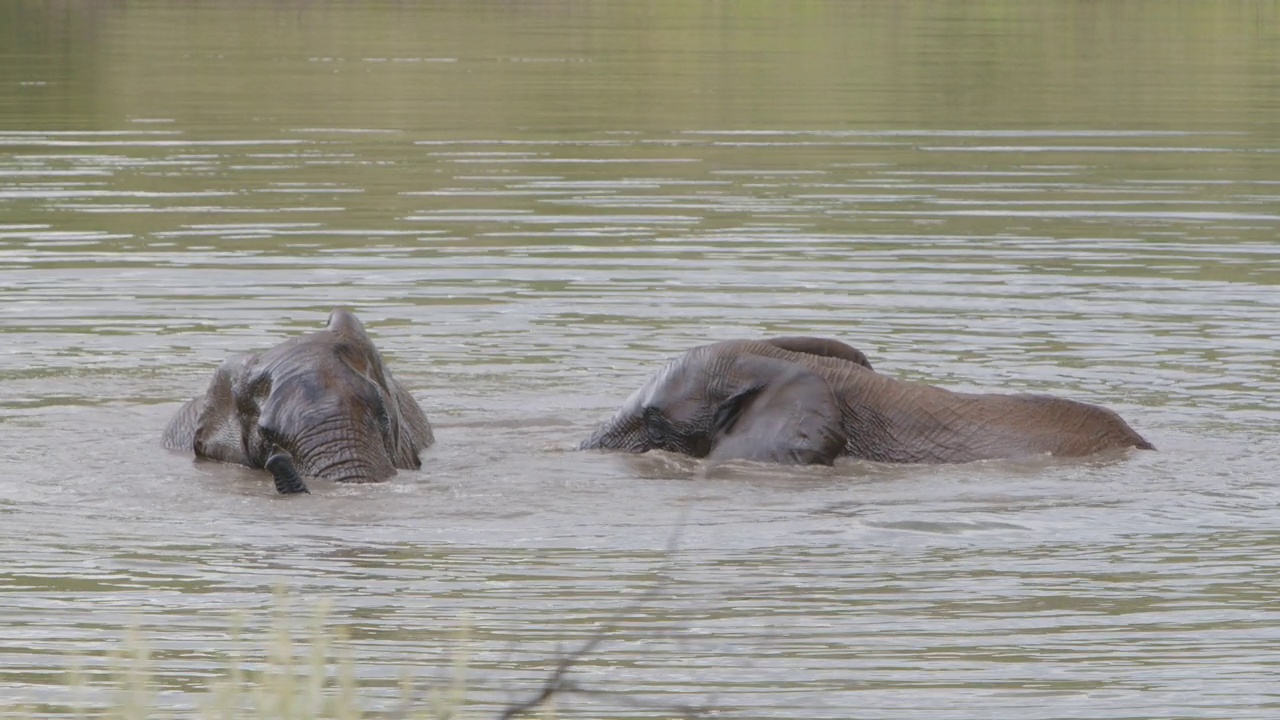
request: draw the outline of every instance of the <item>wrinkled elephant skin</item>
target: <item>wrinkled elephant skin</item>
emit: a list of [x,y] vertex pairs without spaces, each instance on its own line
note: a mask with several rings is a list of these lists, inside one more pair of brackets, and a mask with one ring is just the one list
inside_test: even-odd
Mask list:
[[892,463],[955,463],[1046,454],[1075,458],[1114,448],[1154,448],[1113,411],[1094,405],[1046,395],[959,393],[924,384],[898,380],[873,370],[863,353],[839,341],[817,338],[791,337],[762,340],[727,341],[695,348],[672,361],[627,400],[622,408],[579,447],[583,449],[613,449],[637,453],[657,449],[718,460],[743,459],[790,464],[830,464],[842,456]]
[[422,465],[418,454],[434,442],[430,424],[418,403],[392,376],[359,320],[348,309],[334,309],[325,329],[293,338],[259,354],[247,354],[228,359],[217,369],[205,393],[187,402],[170,422],[162,439],[166,447],[192,451],[199,457],[266,469],[273,475],[279,493],[308,493],[304,478],[318,478],[340,482],[375,482],[391,478],[398,469],[417,469]]

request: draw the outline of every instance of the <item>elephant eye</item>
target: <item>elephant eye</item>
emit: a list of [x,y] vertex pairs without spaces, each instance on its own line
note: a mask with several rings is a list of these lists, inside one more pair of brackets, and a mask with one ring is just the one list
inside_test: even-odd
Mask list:
[[652,407],[649,407],[644,409],[644,418],[647,434],[656,441],[660,441],[666,438],[669,429],[667,421],[657,409]]
[[267,455],[271,453],[271,448],[276,447],[280,447],[286,444],[282,434],[273,426],[259,424],[257,428],[258,438],[262,446],[263,455],[262,460],[265,461]]

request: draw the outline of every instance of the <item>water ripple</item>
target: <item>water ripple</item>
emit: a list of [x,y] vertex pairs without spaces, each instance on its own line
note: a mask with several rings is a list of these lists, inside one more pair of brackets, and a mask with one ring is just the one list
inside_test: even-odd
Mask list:
[[[225,617],[243,611],[251,628],[266,628],[276,588],[329,598],[379,702],[393,702],[401,668],[445,672],[460,626],[469,626],[474,696],[492,706],[539,684],[557,653],[612,623],[606,644],[581,668],[581,683],[646,699],[712,696],[727,715],[846,718],[851,706],[883,718],[971,718],[975,707],[1009,717],[1270,716],[1280,560],[1273,519],[1280,369],[1275,360],[1275,288],[1280,279],[1273,196],[1264,182],[1197,164],[1151,173],[1152,158],[1266,151],[1257,137],[1228,133],[1066,130],[698,131],[561,139],[439,139],[362,127],[293,126],[305,138],[196,139],[181,129],[116,133],[0,133],[11,153],[0,160],[0,430],[0,512],[15,539],[0,550],[6,622],[0,632],[0,676],[19,702],[70,702],[53,667],[70,656],[99,678],[130,623],[153,632],[166,695],[180,705],[231,646]],[[835,335],[863,348],[882,372],[961,389],[1053,392],[1114,406],[1162,450],[1083,462],[1031,461],[927,469],[844,462],[833,468],[705,467],[686,458],[566,452],[665,359],[709,339],[788,333]],[[160,427],[222,359],[318,326],[337,303],[357,309],[396,373],[426,405],[440,437],[422,469],[380,486],[324,487],[298,502],[277,499],[259,472],[198,462],[156,447]]]

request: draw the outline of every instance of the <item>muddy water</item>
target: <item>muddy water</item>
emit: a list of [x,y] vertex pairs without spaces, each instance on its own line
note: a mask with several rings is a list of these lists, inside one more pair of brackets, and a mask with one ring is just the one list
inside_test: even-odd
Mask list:
[[[580,685],[607,694],[562,701],[565,716],[658,717],[671,702],[716,707],[727,717],[1275,717],[1280,582],[1277,501],[1280,272],[1280,20],[1273,5],[944,3],[705,6],[582,3],[397,5],[18,4],[3,9],[9,53],[0,58],[0,704],[58,711],[74,698],[61,684],[73,664],[97,681],[133,624],[152,642],[162,706],[183,712],[230,647],[229,616],[266,626],[277,588],[332,603],[331,625],[347,628],[371,708],[391,707],[401,673],[446,678],[466,626],[472,695],[483,712],[535,689],[557,653],[612,622],[607,639],[577,671]],[[836,336],[864,349],[880,371],[959,389],[1053,392],[1114,407],[1161,450],[1062,463],[1046,459],[953,467],[715,468],[672,456],[623,457],[570,451],[665,359],[705,340],[780,333]],[[352,306],[438,429],[423,468],[376,487],[315,484],[312,497],[279,499],[263,474],[160,450],[163,423],[224,358],[318,327],[335,304]]]

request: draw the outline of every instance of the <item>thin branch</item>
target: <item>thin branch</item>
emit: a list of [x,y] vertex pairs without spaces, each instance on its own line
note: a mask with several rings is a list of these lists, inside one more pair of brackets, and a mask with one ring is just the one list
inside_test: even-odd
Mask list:
[[[657,581],[630,604],[616,611],[577,649],[561,658],[536,694],[526,700],[509,706],[498,716],[498,720],[512,720],[538,708],[559,694],[571,693],[601,696],[611,693],[580,688],[566,679],[569,673],[579,661],[602,644],[623,618],[635,612],[664,588],[669,580],[668,570],[672,564],[672,558],[679,545],[679,540],[686,525],[685,518],[687,511],[686,507],[681,513],[674,531],[668,539],[665,551],[666,562],[659,569]],[[674,706],[670,708],[684,711],[684,706]]]
[[635,611],[661,589],[665,583],[660,581],[648,589],[629,605],[616,611],[578,648],[560,659],[537,693],[527,700],[509,706],[498,716],[500,720],[511,720],[537,708],[561,692],[585,692],[568,684],[567,675],[580,660],[601,645],[623,617]]

